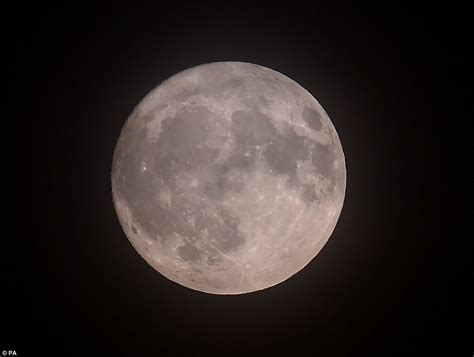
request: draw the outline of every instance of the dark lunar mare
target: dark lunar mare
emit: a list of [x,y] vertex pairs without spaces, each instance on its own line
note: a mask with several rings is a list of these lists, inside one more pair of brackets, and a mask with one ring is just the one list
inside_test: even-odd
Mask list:
[[[159,237],[164,240],[176,234],[185,238],[185,244],[178,248],[178,254],[184,260],[195,262],[204,259],[195,244],[200,238],[196,232],[207,230],[209,242],[207,262],[211,264],[218,262],[217,251],[228,252],[237,250],[244,240],[238,229],[239,219],[233,216],[224,208],[220,206],[217,198],[227,191],[232,190],[230,183],[226,182],[226,174],[232,167],[232,162],[221,166],[212,165],[220,151],[204,145],[213,127],[221,118],[204,107],[195,106],[191,109],[185,109],[173,117],[166,118],[162,121],[160,139],[155,143],[148,141],[146,127],[128,126],[127,136],[131,139],[119,145],[122,156],[119,160],[121,169],[116,178],[117,187],[133,211],[134,233],[138,233],[135,225],[146,231],[149,237],[155,240]],[[176,178],[180,173],[192,173],[194,169],[206,167],[217,180],[209,185],[202,201],[202,190],[194,193],[182,192],[176,184]],[[168,207],[158,200],[158,194],[165,186],[171,190],[172,206]],[[241,157],[234,156],[232,160],[236,166],[244,167],[249,164]],[[208,204],[214,204],[218,213],[218,217],[209,216]],[[194,225],[189,222],[192,217]]]

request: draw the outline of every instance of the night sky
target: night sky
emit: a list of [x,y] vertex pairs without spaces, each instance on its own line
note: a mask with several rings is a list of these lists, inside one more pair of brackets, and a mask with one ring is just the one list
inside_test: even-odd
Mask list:
[[[3,174],[13,181],[15,211],[7,208],[2,245],[0,350],[15,349],[20,356],[275,356],[369,356],[432,355],[471,356],[474,352],[472,334],[472,234],[463,228],[473,210],[462,205],[474,180],[467,168],[473,160],[462,156],[473,148],[467,128],[473,117],[469,22],[467,9],[443,6],[348,8],[341,4],[314,3],[313,8],[294,2],[260,6],[222,1],[211,6],[203,3],[127,7],[71,4],[57,7],[43,5],[5,10],[5,34],[14,49],[6,52],[8,87],[3,141],[14,140],[14,160],[10,144],[4,150]],[[155,86],[177,72],[204,63],[228,60],[251,62],[277,70],[304,86],[324,107],[339,134],[347,163],[347,187],[344,207],[334,234],[316,258],[304,269],[285,282],[267,290],[238,296],[215,296],[190,290],[162,277],[140,257],[125,237],[112,204],[110,175],[113,151],[122,126],[136,104]]]

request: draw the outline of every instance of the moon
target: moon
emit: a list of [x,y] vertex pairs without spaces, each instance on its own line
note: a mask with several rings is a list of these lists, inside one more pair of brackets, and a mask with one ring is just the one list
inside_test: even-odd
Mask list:
[[212,294],[241,294],[261,290],[283,282],[306,266],[319,252],[331,236],[342,210],[346,184],[345,158],[338,135],[326,112],[314,97],[295,81],[276,71],[259,65],[241,62],[216,62],[193,67],[171,77],[154,89],[136,106],[123,127],[114,152],[111,176],[113,202],[123,230],[136,251],[155,269],[165,277],[188,288]]

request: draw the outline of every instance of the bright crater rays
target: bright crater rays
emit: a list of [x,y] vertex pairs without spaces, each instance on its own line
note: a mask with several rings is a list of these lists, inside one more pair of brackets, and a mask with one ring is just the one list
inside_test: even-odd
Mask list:
[[123,128],[115,150],[112,171],[112,188],[115,207],[122,226],[129,240],[138,252],[150,265],[167,278],[192,289],[215,294],[239,294],[264,289],[284,281],[307,265],[317,254],[328,240],[336,225],[344,200],[346,177],[344,156],[338,136],[327,114],[311,94],[291,79],[273,70],[249,63],[235,62],[218,62],[195,67],[174,75],[148,94],[133,111]]

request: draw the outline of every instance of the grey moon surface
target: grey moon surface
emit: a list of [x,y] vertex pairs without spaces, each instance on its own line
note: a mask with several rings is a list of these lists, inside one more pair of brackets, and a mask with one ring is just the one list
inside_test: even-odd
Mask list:
[[216,62],[193,67],[170,77],[147,95],[135,108],[123,127],[114,152],[111,177],[114,206],[126,236],[137,251],[150,265],[165,277],[188,288],[214,294],[241,294],[268,288],[284,281],[305,267],[319,252],[331,236],[342,210],[346,184],[345,158],[338,135],[327,114],[315,98],[299,84],[281,73],[259,65],[240,62]]

